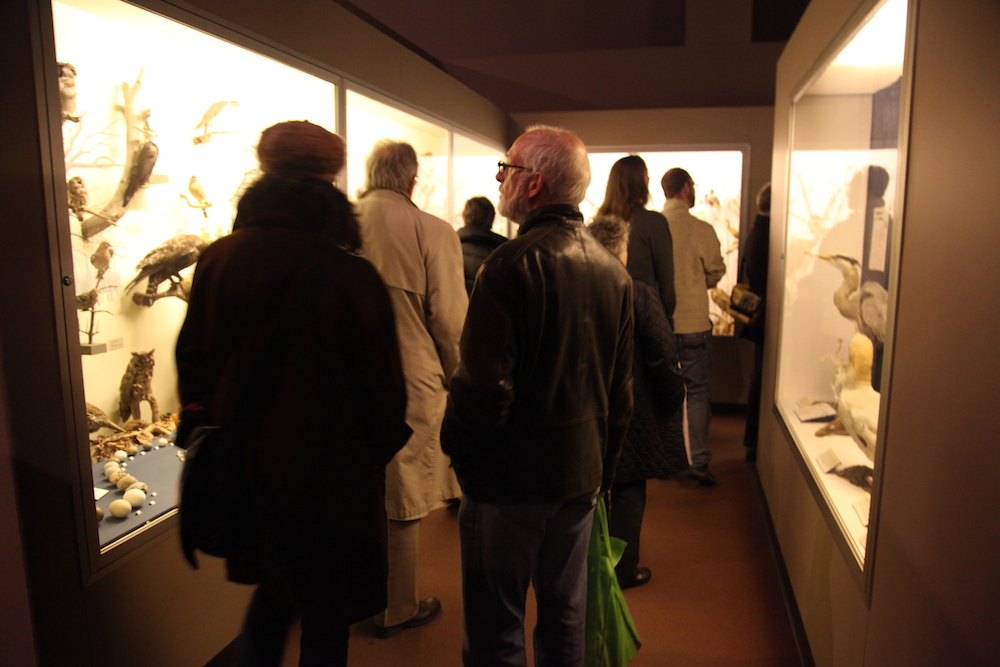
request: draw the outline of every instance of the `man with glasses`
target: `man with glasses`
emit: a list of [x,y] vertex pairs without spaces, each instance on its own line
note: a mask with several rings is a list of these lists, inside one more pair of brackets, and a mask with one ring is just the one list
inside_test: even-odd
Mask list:
[[465,624],[463,659],[465,666],[525,665],[524,615],[528,585],[533,584],[539,612],[534,638],[536,664],[583,666],[587,587],[587,553],[597,493],[609,488],[632,409],[632,340],[631,281],[621,262],[586,231],[579,208],[590,180],[589,162],[583,141],[567,130],[537,125],[517,139],[499,168],[500,213],[520,224],[519,235],[494,251],[481,268],[463,331],[460,365],[453,376],[441,441],[452,460],[464,493],[459,515]]
[[695,184],[688,171],[673,167],[664,174],[661,183],[666,199],[663,214],[667,219],[673,241],[676,303],[674,314],[674,325],[678,355],[687,392],[687,410],[691,463],[687,475],[703,486],[715,486],[716,476],[707,469],[712,456],[707,443],[711,413],[711,344],[712,324],[709,318],[708,289],[715,286],[726,272],[719,239],[712,226],[690,214],[689,209],[695,205]]

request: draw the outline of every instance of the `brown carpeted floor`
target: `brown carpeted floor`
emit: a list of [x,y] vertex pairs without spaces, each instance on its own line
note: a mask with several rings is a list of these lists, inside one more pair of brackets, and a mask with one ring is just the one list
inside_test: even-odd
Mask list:
[[[779,574],[769,545],[754,466],[745,461],[742,445],[743,419],[737,412],[716,410],[710,437],[714,458],[711,468],[718,476],[718,486],[706,489],[683,477],[649,482],[640,563],[653,571],[650,584],[624,592],[644,645],[631,666],[635,667],[791,667],[812,662],[800,658],[781,590]],[[349,663],[352,667],[459,667],[462,632],[460,562],[456,513],[442,509],[424,519],[421,530],[421,596],[439,596],[443,605],[442,615],[424,627],[407,630],[395,638],[380,640],[373,637],[371,620],[352,627]],[[291,636],[284,666],[293,667],[298,663],[298,631]],[[530,660],[530,633],[535,621],[533,600],[529,599],[527,630]]]

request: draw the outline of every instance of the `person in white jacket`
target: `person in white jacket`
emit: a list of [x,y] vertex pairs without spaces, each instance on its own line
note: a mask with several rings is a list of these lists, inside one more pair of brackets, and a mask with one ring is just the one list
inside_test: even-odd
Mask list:
[[448,458],[440,449],[440,429],[447,398],[447,383],[458,363],[460,338],[468,301],[464,280],[463,257],[459,238],[449,223],[419,209],[410,199],[418,175],[417,152],[407,143],[385,140],[376,143],[367,159],[365,188],[356,205],[363,239],[363,256],[375,265],[388,289],[395,314],[407,391],[406,423],[413,429],[412,437],[386,468],[386,506],[389,528],[388,608],[375,618],[375,636],[385,638],[430,621],[441,611],[440,601],[434,597],[419,599],[417,576],[419,519],[462,494]]
[[726,272],[718,236],[710,224],[693,216],[688,210],[695,204],[695,184],[689,173],[683,169],[673,168],[664,173],[661,182],[666,198],[663,214],[667,219],[673,242],[676,304],[673,318],[678,353],[687,392],[687,409],[691,462],[687,475],[705,487],[715,485],[716,477],[707,469],[712,456],[707,443],[711,413],[711,345],[712,325],[709,315],[708,289],[715,286]]

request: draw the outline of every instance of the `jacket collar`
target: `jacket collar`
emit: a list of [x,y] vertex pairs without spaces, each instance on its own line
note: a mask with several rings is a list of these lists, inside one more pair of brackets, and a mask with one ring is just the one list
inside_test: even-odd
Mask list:
[[523,235],[536,226],[547,224],[552,224],[570,222],[583,223],[583,216],[578,206],[567,204],[555,204],[538,207],[529,212],[519,227],[518,236]]

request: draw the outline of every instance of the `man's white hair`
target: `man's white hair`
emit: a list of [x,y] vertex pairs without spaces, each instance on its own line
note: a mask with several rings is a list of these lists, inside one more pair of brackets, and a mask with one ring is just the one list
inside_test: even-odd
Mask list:
[[590,164],[585,145],[576,134],[563,128],[543,125],[532,125],[518,138],[520,153],[519,159],[527,167],[544,175],[550,204],[561,203],[577,205],[584,200],[591,178]]

